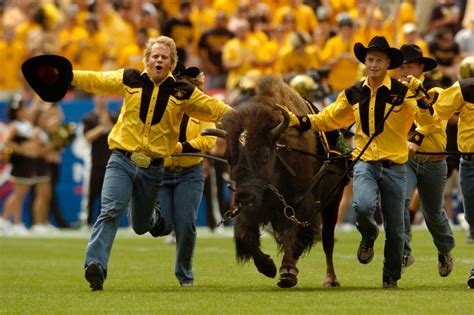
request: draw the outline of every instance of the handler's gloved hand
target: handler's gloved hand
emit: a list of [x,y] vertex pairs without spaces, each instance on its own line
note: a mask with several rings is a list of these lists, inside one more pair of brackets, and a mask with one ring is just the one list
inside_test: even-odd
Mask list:
[[401,81],[401,83],[405,86],[413,93],[413,97],[417,100],[421,99],[426,97],[427,94],[423,86],[423,82],[420,80],[411,75],[408,76],[409,81]]
[[296,115],[290,111],[288,109],[287,111],[290,117],[290,122],[289,127],[297,127],[300,132],[304,132],[310,129],[311,129],[311,122],[308,116],[309,115]]

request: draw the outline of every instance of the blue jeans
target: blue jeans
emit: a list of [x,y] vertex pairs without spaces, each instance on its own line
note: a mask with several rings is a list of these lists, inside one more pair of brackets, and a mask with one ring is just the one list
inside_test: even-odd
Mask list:
[[149,231],[155,224],[159,217],[159,210],[158,197],[163,175],[163,163],[156,165],[151,165],[147,168],[141,168],[134,165],[129,158],[116,151],[113,151],[108,162],[106,169],[101,198],[101,211],[93,227],[86,251],[85,265],[87,266],[93,262],[99,264],[106,273],[112,245],[120,222],[120,218],[127,208],[131,200],[130,217],[133,230],[140,235]]
[[408,205],[415,188],[418,188],[422,211],[428,229],[432,236],[435,245],[440,254],[448,254],[455,247],[455,240],[446,213],[443,208],[444,191],[447,179],[447,165],[445,160],[421,163],[416,162],[413,158],[407,162],[407,182],[406,197],[405,220],[405,243],[404,254],[407,255],[411,254],[411,249],[409,244],[411,228]]
[[404,238],[404,219],[406,180],[406,166],[398,164],[394,165],[389,168],[384,167],[379,163],[370,163],[362,161],[358,161],[354,167],[353,188],[353,205],[357,215],[357,227],[363,239],[375,239],[378,234],[378,227],[374,218],[374,214],[377,208],[378,202],[378,197],[380,194],[381,209],[384,219],[385,238],[383,274],[394,280],[401,279],[401,272]]
[[159,199],[161,207],[161,213],[165,223],[163,234],[169,234],[174,227],[176,235],[176,248],[175,271],[176,277],[181,284],[186,283],[193,282],[194,276],[192,269],[192,262],[196,239],[196,224],[199,207],[203,192],[204,186],[204,177],[203,164],[201,163],[182,172],[177,172],[165,171],[162,190],[160,190]]
[[[463,197],[464,209],[465,218],[472,230],[474,226],[474,158],[469,161],[461,157],[460,164],[460,184],[462,192]],[[471,270],[471,274],[474,274],[474,264]]]

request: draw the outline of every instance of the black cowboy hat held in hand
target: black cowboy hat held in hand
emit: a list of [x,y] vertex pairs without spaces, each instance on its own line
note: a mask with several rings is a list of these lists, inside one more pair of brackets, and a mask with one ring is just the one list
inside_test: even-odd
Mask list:
[[62,99],[68,90],[73,79],[72,65],[70,61],[64,57],[57,55],[42,55],[30,58],[22,64],[22,73],[28,83],[31,87],[40,97],[43,101],[50,102],[56,102]]
[[390,64],[388,69],[393,69],[397,68],[402,64],[403,60],[403,55],[400,50],[389,46],[387,40],[382,36],[374,36],[370,41],[366,48],[363,44],[359,42],[355,44],[353,49],[356,57],[361,63],[365,64],[365,59],[368,51],[378,51],[384,53],[388,56],[390,60]]
[[400,49],[404,57],[403,64],[415,63],[419,63],[424,65],[423,71],[426,72],[434,69],[437,67],[437,63],[433,58],[424,57],[422,51],[420,47],[414,44],[403,44]]

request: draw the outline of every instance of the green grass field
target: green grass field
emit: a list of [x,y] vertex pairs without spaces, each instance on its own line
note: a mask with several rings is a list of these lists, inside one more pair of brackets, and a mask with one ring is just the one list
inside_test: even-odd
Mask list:
[[[236,263],[232,237],[214,237],[204,230],[200,230],[194,259],[195,289],[184,289],[179,287],[173,273],[174,247],[150,236],[131,236],[128,231],[120,231],[114,245],[110,261],[108,278],[104,285],[104,291],[90,292],[83,275],[84,252],[87,242],[87,234],[68,235],[51,238],[0,238],[0,313],[146,313],[171,314],[474,314],[474,290],[468,289],[466,283],[470,268],[474,263],[474,245],[465,244],[465,231],[455,230],[457,245],[453,253],[455,263],[453,273],[448,278],[441,278],[437,272],[437,255],[429,233],[424,230],[414,231],[412,246],[416,262],[406,270],[397,290],[383,290],[381,286],[384,236],[382,232],[376,243],[374,260],[368,265],[358,264],[356,253],[360,238],[358,231],[337,233],[335,256],[336,271],[343,287],[326,289],[321,287],[325,272],[324,254],[319,242],[310,253],[299,262],[299,284],[290,290],[277,288],[277,279],[269,279],[258,273],[253,263],[242,265]],[[264,237],[263,248],[278,262],[275,243],[271,237]]]

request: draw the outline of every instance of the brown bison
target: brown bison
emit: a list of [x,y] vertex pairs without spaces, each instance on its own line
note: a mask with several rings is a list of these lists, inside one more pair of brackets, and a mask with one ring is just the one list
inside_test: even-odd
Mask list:
[[[337,219],[338,206],[342,192],[343,186],[334,191],[331,196],[327,196],[338,183],[339,176],[344,173],[339,166],[333,167],[334,163],[325,163],[323,172],[318,174],[319,181],[315,186],[313,176],[317,174],[323,165],[323,160],[314,157],[322,150],[318,146],[318,134],[313,132],[300,133],[296,128],[289,128],[289,115],[275,104],[283,104],[297,115],[301,115],[311,113],[307,103],[290,87],[277,77],[265,76],[260,79],[256,88],[256,95],[238,107],[236,111],[227,114],[222,121],[219,130],[207,130],[207,134],[212,134],[225,138],[227,144],[225,156],[230,166],[232,179],[235,185],[234,216],[234,235],[237,258],[242,263],[252,258],[258,271],[271,278],[276,276],[277,270],[274,262],[270,256],[262,252],[260,245],[260,231],[263,226],[271,224],[274,237],[283,256],[279,272],[280,276],[278,285],[284,288],[296,286],[298,270],[296,264],[301,255],[310,249],[320,236],[322,219],[322,237],[324,250],[326,255],[327,271],[323,286],[339,286],[333,264],[334,230]],[[325,203],[321,209],[318,208],[321,202]],[[321,217],[315,215],[320,209]]]

